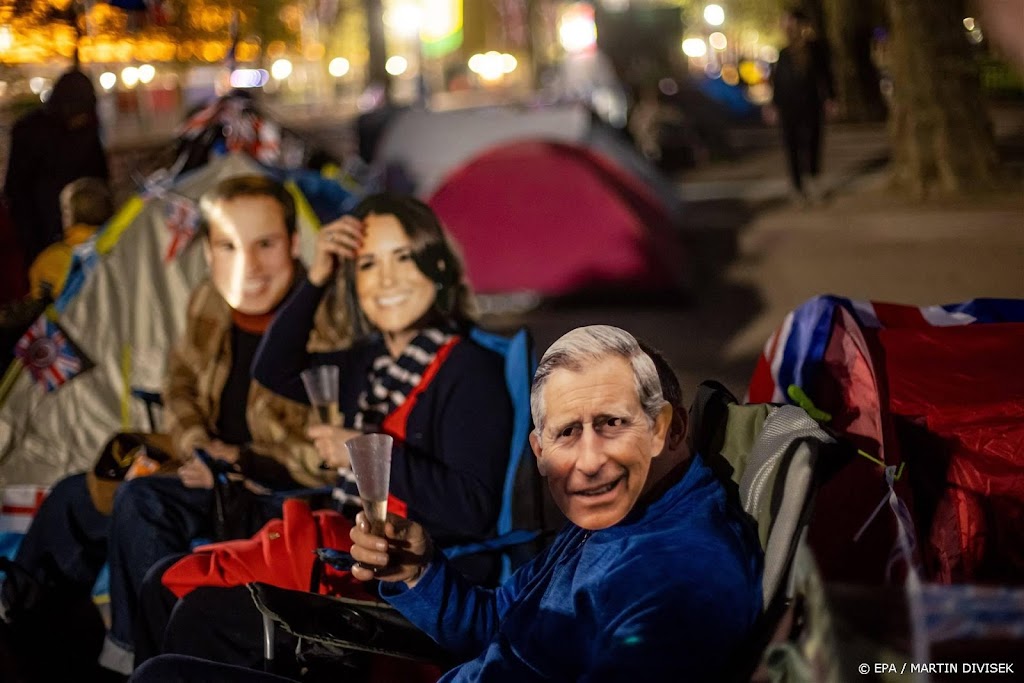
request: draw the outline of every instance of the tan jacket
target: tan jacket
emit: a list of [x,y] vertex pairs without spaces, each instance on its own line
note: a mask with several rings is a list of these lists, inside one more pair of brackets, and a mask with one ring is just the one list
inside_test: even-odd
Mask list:
[[[175,456],[181,461],[191,457],[194,447],[210,439],[215,432],[220,410],[219,401],[231,367],[231,309],[208,279],[195,288],[189,303],[185,333],[169,353],[164,402],[164,424],[171,435]],[[335,480],[335,473],[319,469],[320,458],[305,434],[310,415],[308,406],[279,397],[253,380],[246,408],[246,416],[252,440],[249,448],[255,453],[272,458],[286,467],[295,481],[305,486],[317,486]]]

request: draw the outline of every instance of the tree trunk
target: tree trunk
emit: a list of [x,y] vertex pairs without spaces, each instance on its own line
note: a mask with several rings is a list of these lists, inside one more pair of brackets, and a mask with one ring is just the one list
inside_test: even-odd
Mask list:
[[837,99],[842,118],[847,121],[862,122],[884,120],[886,111],[879,85],[879,75],[870,55],[874,13],[873,3],[862,0],[824,0],[824,21],[832,57],[832,65]]
[[383,0],[364,0],[364,7],[366,20],[368,47],[368,61],[367,84],[375,83],[385,86],[386,97],[390,102],[391,84],[391,79],[385,67],[387,57],[383,21]]
[[888,0],[891,23],[891,59],[894,93],[890,124],[895,185],[919,198],[935,193],[950,194],[991,187],[997,178],[998,162],[991,125],[981,95],[977,69],[963,30],[963,4],[961,0]]

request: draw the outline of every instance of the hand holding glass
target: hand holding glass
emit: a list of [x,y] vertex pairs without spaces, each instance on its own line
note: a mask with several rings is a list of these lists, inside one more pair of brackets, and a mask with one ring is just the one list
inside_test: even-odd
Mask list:
[[387,504],[390,480],[391,456],[393,441],[391,436],[383,434],[366,434],[347,440],[345,445],[349,452],[353,472],[366,517],[371,526],[370,533],[384,538],[384,527],[387,515]]
[[318,419],[321,424],[336,426],[341,426],[343,422],[338,403],[339,387],[339,367],[334,365],[323,365],[312,367],[301,372],[300,375],[310,402],[314,408]]

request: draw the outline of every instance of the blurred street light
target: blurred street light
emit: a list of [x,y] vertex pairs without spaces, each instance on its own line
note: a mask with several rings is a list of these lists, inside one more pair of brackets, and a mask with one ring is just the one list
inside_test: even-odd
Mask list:
[[99,76],[99,83],[105,91],[109,91],[116,85],[117,77],[115,73],[107,71],[103,73]]
[[328,70],[331,76],[338,78],[342,77],[349,73],[350,69],[350,61],[342,57],[336,57],[329,62]]
[[724,50],[727,46],[727,40],[725,35],[720,32],[714,32],[708,36],[708,42],[712,48],[719,51]]
[[474,54],[468,61],[468,68],[479,76],[483,81],[494,82],[513,72],[518,67],[518,62],[513,55],[506,53],[500,53],[496,51],[490,51],[484,54]]
[[703,14],[705,21],[710,25],[715,26],[719,26],[723,24],[725,19],[724,9],[719,4],[710,4],[705,7]]
[[283,80],[287,78],[291,75],[293,68],[291,61],[285,58],[280,58],[273,62],[271,69],[271,75],[276,80]]
[[559,23],[559,40],[563,48],[570,53],[578,53],[592,49],[596,44],[597,32],[593,9],[590,5],[583,3],[576,3],[566,9]]
[[133,88],[138,84],[139,78],[139,69],[133,66],[128,66],[123,69],[121,73],[121,79],[123,84],[129,89]]
[[264,86],[269,80],[269,73],[264,69],[236,69],[230,74],[229,83],[232,88],[258,88]]
[[390,8],[385,11],[383,19],[384,23],[395,35],[406,38],[418,37],[423,21],[423,10],[419,3],[409,0],[402,0],[392,4]]
[[150,83],[155,78],[155,67],[149,64],[142,64],[138,69],[138,78],[141,83],[146,84]]
[[682,50],[686,56],[693,58],[697,58],[705,56],[707,52],[707,46],[704,40],[700,38],[688,38],[682,41]]
[[404,56],[396,55],[387,59],[385,66],[387,73],[393,76],[399,76],[406,72],[409,66],[408,61]]

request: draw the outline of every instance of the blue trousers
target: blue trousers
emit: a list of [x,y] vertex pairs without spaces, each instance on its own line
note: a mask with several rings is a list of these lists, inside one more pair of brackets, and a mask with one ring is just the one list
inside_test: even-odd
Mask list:
[[[151,476],[132,480],[121,485],[116,494],[110,528],[109,560],[110,564],[111,626],[109,639],[125,650],[133,650],[134,625],[144,578],[151,567],[165,557],[189,552],[193,539],[211,537],[213,532],[211,511],[214,499],[213,491],[208,489],[192,489],[184,486],[177,477]],[[253,518],[246,520],[253,531],[270,519],[281,516],[281,500],[268,497],[249,511]]]

